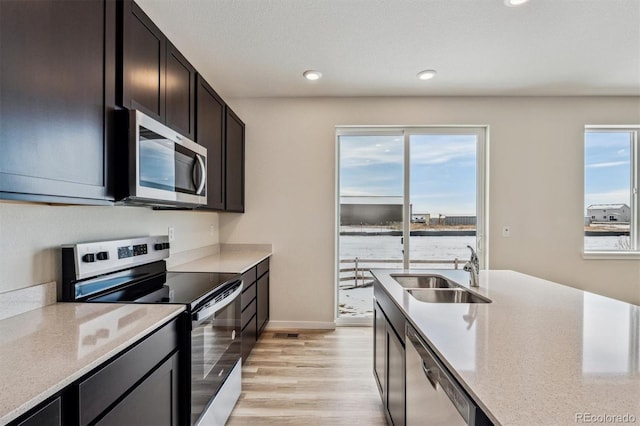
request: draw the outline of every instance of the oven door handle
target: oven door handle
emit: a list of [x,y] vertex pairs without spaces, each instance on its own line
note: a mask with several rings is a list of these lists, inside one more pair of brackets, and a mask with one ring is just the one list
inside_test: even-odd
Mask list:
[[202,323],[206,319],[210,317],[217,312],[221,310],[233,302],[241,293],[243,289],[243,285],[241,281],[238,286],[230,295],[226,297],[222,300],[217,303],[210,305],[206,305],[200,310],[194,313],[192,317],[192,324],[196,326]]

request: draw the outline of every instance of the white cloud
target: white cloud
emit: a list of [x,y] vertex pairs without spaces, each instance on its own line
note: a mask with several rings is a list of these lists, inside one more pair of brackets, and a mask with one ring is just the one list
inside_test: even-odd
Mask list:
[[629,204],[630,196],[630,190],[627,188],[604,192],[594,193],[585,193],[585,208],[592,204],[611,204],[624,203]]

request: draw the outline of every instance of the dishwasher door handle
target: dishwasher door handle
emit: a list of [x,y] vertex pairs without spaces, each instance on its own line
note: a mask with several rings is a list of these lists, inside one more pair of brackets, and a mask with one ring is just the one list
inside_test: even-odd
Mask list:
[[432,371],[426,366],[424,362],[422,364],[422,369],[426,377],[434,389],[436,390],[438,389],[437,385],[437,381],[432,377],[433,375]]

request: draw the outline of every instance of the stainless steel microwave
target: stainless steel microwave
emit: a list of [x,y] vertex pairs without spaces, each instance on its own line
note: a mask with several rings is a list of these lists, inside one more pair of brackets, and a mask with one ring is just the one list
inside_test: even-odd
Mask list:
[[122,111],[121,128],[121,135],[127,134],[126,152],[119,152],[117,161],[126,163],[126,176],[123,175],[125,167],[118,167],[116,174],[117,197],[120,203],[129,204],[168,207],[194,207],[207,204],[207,149],[201,146],[139,111]]

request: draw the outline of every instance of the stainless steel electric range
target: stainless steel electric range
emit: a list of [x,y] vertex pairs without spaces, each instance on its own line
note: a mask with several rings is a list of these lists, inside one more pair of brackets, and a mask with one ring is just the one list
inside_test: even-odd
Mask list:
[[182,404],[184,413],[180,423],[195,425],[224,425],[241,392],[241,314],[240,295],[242,291],[242,282],[239,274],[167,272],[165,260],[169,255],[168,236],[160,236],[67,245],[62,247],[63,277],[59,292],[59,300],[72,302],[175,303],[184,304],[191,321],[186,321],[184,352],[186,356],[185,370],[192,373],[182,375],[185,382],[181,388],[186,390]]

